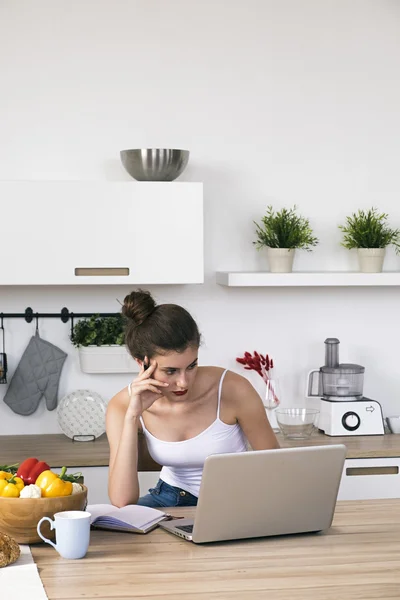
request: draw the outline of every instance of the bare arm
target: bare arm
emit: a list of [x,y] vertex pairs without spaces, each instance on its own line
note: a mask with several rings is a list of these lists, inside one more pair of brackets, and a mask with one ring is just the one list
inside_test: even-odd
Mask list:
[[131,385],[131,397],[125,389],[115,396],[108,405],[106,417],[106,430],[110,448],[110,458],[108,488],[109,497],[113,505],[120,507],[136,503],[139,497],[139,487],[137,466],[138,454],[138,431],[141,414],[151,406],[162,394],[161,390],[156,386],[168,385],[151,378],[157,364],[153,363],[146,372],[142,369],[138,377]]
[[118,396],[124,392],[121,392],[111,400],[107,409],[106,422],[106,427],[107,435],[110,447],[110,458],[108,488],[109,497],[112,504],[119,507],[136,503],[139,497],[139,487],[137,465],[138,451],[137,453],[138,437],[139,416],[128,419],[125,418],[125,412],[118,402]]
[[242,430],[253,450],[259,450],[279,448],[279,443],[272,429],[267,417],[265,408],[259,395],[249,381],[245,378],[235,373],[229,372],[224,393],[230,400],[233,404],[237,420],[240,425]]

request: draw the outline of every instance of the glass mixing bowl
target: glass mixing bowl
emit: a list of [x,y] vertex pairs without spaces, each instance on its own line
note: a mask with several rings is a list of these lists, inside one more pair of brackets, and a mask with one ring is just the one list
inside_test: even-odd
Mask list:
[[275,412],[278,425],[284,437],[290,439],[306,439],[311,436],[315,428],[315,423],[316,419],[319,414],[319,410],[307,408],[278,408]]

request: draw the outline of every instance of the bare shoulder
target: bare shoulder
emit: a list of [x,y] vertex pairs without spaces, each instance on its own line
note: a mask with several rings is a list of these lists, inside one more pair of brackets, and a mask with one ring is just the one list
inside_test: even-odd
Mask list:
[[125,413],[128,407],[129,401],[129,397],[128,392],[126,387],[119,392],[115,395],[112,398],[109,402],[107,408],[107,414]]
[[227,371],[224,379],[223,390],[224,398],[229,398],[232,403],[236,404],[242,402],[244,398],[248,401],[248,397],[253,397],[258,400],[259,396],[253,386],[247,378],[232,371]]
[[213,384],[219,381],[225,369],[221,367],[215,366],[199,366],[197,375],[197,379],[202,385]]
[[261,450],[275,448],[279,448],[279,444],[268,420],[265,408],[262,401],[261,397],[248,379],[233,372],[229,371],[226,375],[223,390],[224,403],[228,405],[228,413],[236,419],[240,426],[250,446],[254,450]]
[[225,405],[233,405],[245,396],[255,394],[256,398],[260,398],[248,379],[232,371],[216,366],[206,366],[204,367],[199,367],[198,376],[198,381],[199,389],[202,393],[217,389],[224,373],[226,371],[223,381],[222,390],[222,394]]

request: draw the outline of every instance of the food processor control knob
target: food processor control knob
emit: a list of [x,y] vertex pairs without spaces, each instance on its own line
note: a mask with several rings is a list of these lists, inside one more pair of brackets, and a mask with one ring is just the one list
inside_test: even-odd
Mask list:
[[342,420],[342,424],[345,429],[349,431],[354,431],[358,429],[361,423],[361,420],[358,414],[352,411],[348,411],[343,415]]

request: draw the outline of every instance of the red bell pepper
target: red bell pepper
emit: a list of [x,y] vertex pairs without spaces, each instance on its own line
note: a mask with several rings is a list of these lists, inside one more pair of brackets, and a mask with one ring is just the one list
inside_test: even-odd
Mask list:
[[21,463],[17,471],[17,476],[19,477],[24,481],[25,485],[35,484],[37,478],[43,471],[50,470],[50,466],[46,463],[35,458],[29,458]]

